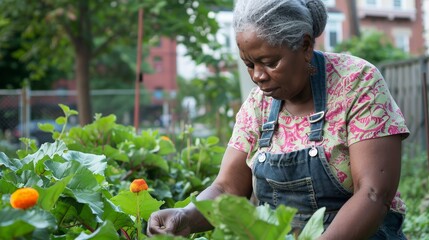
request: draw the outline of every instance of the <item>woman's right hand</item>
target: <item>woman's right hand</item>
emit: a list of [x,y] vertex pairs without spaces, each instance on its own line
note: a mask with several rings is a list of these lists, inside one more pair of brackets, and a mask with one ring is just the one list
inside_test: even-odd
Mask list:
[[175,208],[173,209],[168,209],[160,210],[151,214],[148,222],[147,233],[148,236],[151,236],[159,234],[169,234],[183,236],[188,236],[191,232],[190,222],[186,214],[186,210],[182,208]]
[[[247,166],[246,161],[247,153],[228,147],[223,158],[220,171],[217,177],[211,185],[197,196],[198,201],[210,199],[214,199],[221,194],[229,194],[241,196],[250,197],[252,192],[252,176],[251,169]],[[187,236],[192,233],[208,231],[214,228],[197,209],[194,204],[190,203],[186,207],[182,208],[165,209],[152,213],[152,214],[148,221],[147,234],[149,237],[157,234],[170,234],[174,235]]]

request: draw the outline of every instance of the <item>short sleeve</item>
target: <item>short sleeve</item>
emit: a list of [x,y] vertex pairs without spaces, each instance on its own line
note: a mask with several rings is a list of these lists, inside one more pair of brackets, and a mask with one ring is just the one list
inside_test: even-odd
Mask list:
[[404,116],[391,95],[384,79],[378,69],[368,63],[363,66],[361,70],[349,75],[348,82],[348,87],[346,95],[347,107],[348,111],[347,116],[347,130],[348,134],[347,139],[348,145],[367,139],[371,139],[391,135],[402,134],[404,139],[410,134],[405,122]]
[[232,135],[229,141],[228,146],[232,147],[240,151],[250,153],[254,148],[256,144],[259,137],[259,126],[261,126],[260,120],[260,114],[258,106],[258,98],[256,95],[257,89],[253,88],[248,97],[242,105],[236,116],[236,119]]

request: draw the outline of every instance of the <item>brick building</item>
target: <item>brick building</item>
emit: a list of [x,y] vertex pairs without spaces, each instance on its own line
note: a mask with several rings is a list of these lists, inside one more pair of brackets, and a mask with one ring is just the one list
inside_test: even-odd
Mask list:
[[159,42],[157,46],[151,47],[149,55],[145,60],[153,67],[154,73],[144,74],[143,79],[143,84],[145,89],[152,93],[152,103],[157,104],[162,103],[162,100],[166,97],[165,94],[170,94],[170,97],[174,97],[177,91],[177,74],[176,51],[176,41],[166,38],[160,38]]
[[[413,55],[420,55],[425,53],[427,46],[425,46],[423,12],[423,0],[406,1],[404,0],[356,0],[357,10],[357,14],[361,33],[371,30],[376,30],[384,33],[395,46]],[[325,31],[318,41],[317,48],[332,51],[336,44],[351,37],[351,27],[349,17],[350,16],[349,9],[347,5],[347,1],[339,0],[324,0],[329,12],[329,16],[327,26]]]

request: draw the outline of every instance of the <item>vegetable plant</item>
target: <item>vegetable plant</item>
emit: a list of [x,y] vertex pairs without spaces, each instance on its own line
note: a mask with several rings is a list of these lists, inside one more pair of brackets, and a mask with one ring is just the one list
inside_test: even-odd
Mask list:
[[215,227],[214,231],[192,235],[187,238],[164,235],[151,238],[155,239],[260,239],[266,237],[277,239],[315,239],[323,230],[323,208],[316,213],[299,236],[289,235],[290,223],[296,210],[283,206],[273,210],[265,206],[254,207],[247,199],[234,196],[223,196],[213,200],[195,201],[193,190],[205,188],[217,173],[210,167],[218,167],[221,150],[217,145],[218,140],[214,137],[196,140],[194,145],[190,144],[178,152],[169,137],[160,135],[155,131],[143,131],[137,134],[133,128],[116,124],[114,115],[104,117],[97,114],[93,123],[82,127],[67,128],[68,117],[78,113],[61,104],[65,116],[57,119],[57,123],[65,125],[60,132],[56,132],[50,125],[39,125],[40,128],[53,134],[55,142],[42,144],[39,148],[32,139],[21,139],[27,146],[17,151],[17,158],[11,157],[0,151],[0,237],[4,239],[148,239],[145,230],[149,216],[153,212],[166,207],[182,207],[192,201]]

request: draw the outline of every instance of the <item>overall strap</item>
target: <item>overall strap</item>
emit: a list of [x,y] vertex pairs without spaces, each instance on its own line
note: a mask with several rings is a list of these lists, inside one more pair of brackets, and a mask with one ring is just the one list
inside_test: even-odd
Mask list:
[[[324,57],[322,53],[318,51],[314,51],[312,61],[312,65],[316,67],[317,71],[314,75],[311,76],[311,84],[315,113],[309,116],[309,121],[311,125],[311,131],[309,137],[309,141],[321,141],[323,138],[323,132],[324,118],[326,110],[326,87],[325,68],[325,64]],[[263,123],[261,136],[258,142],[259,147],[269,147],[277,125],[279,113],[283,102],[282,100],[273,99],[272,102],[269,116],[267,122]]]
[[311,125],[311,131],[309,137],[309,141],[315,142],[323,140],[323,128],[325,120],[327,97],[325,70],[325,62],[324,55],[318,51],[314,51],[312,61],[312,65],[316,67],[317,71],[314,75],[311,76],[311,86],[313,98],[315,113],[310,115],[308,119]]
[[267,122],[265,122],[262,126],[262,133],[260,138],[258,142],[259,147],[269,147],[271,143],[272,138],[278,122],[278,118],[279,114],[282,104],[282,100],[274,99],[273,98],[272,102],[269,116]]

